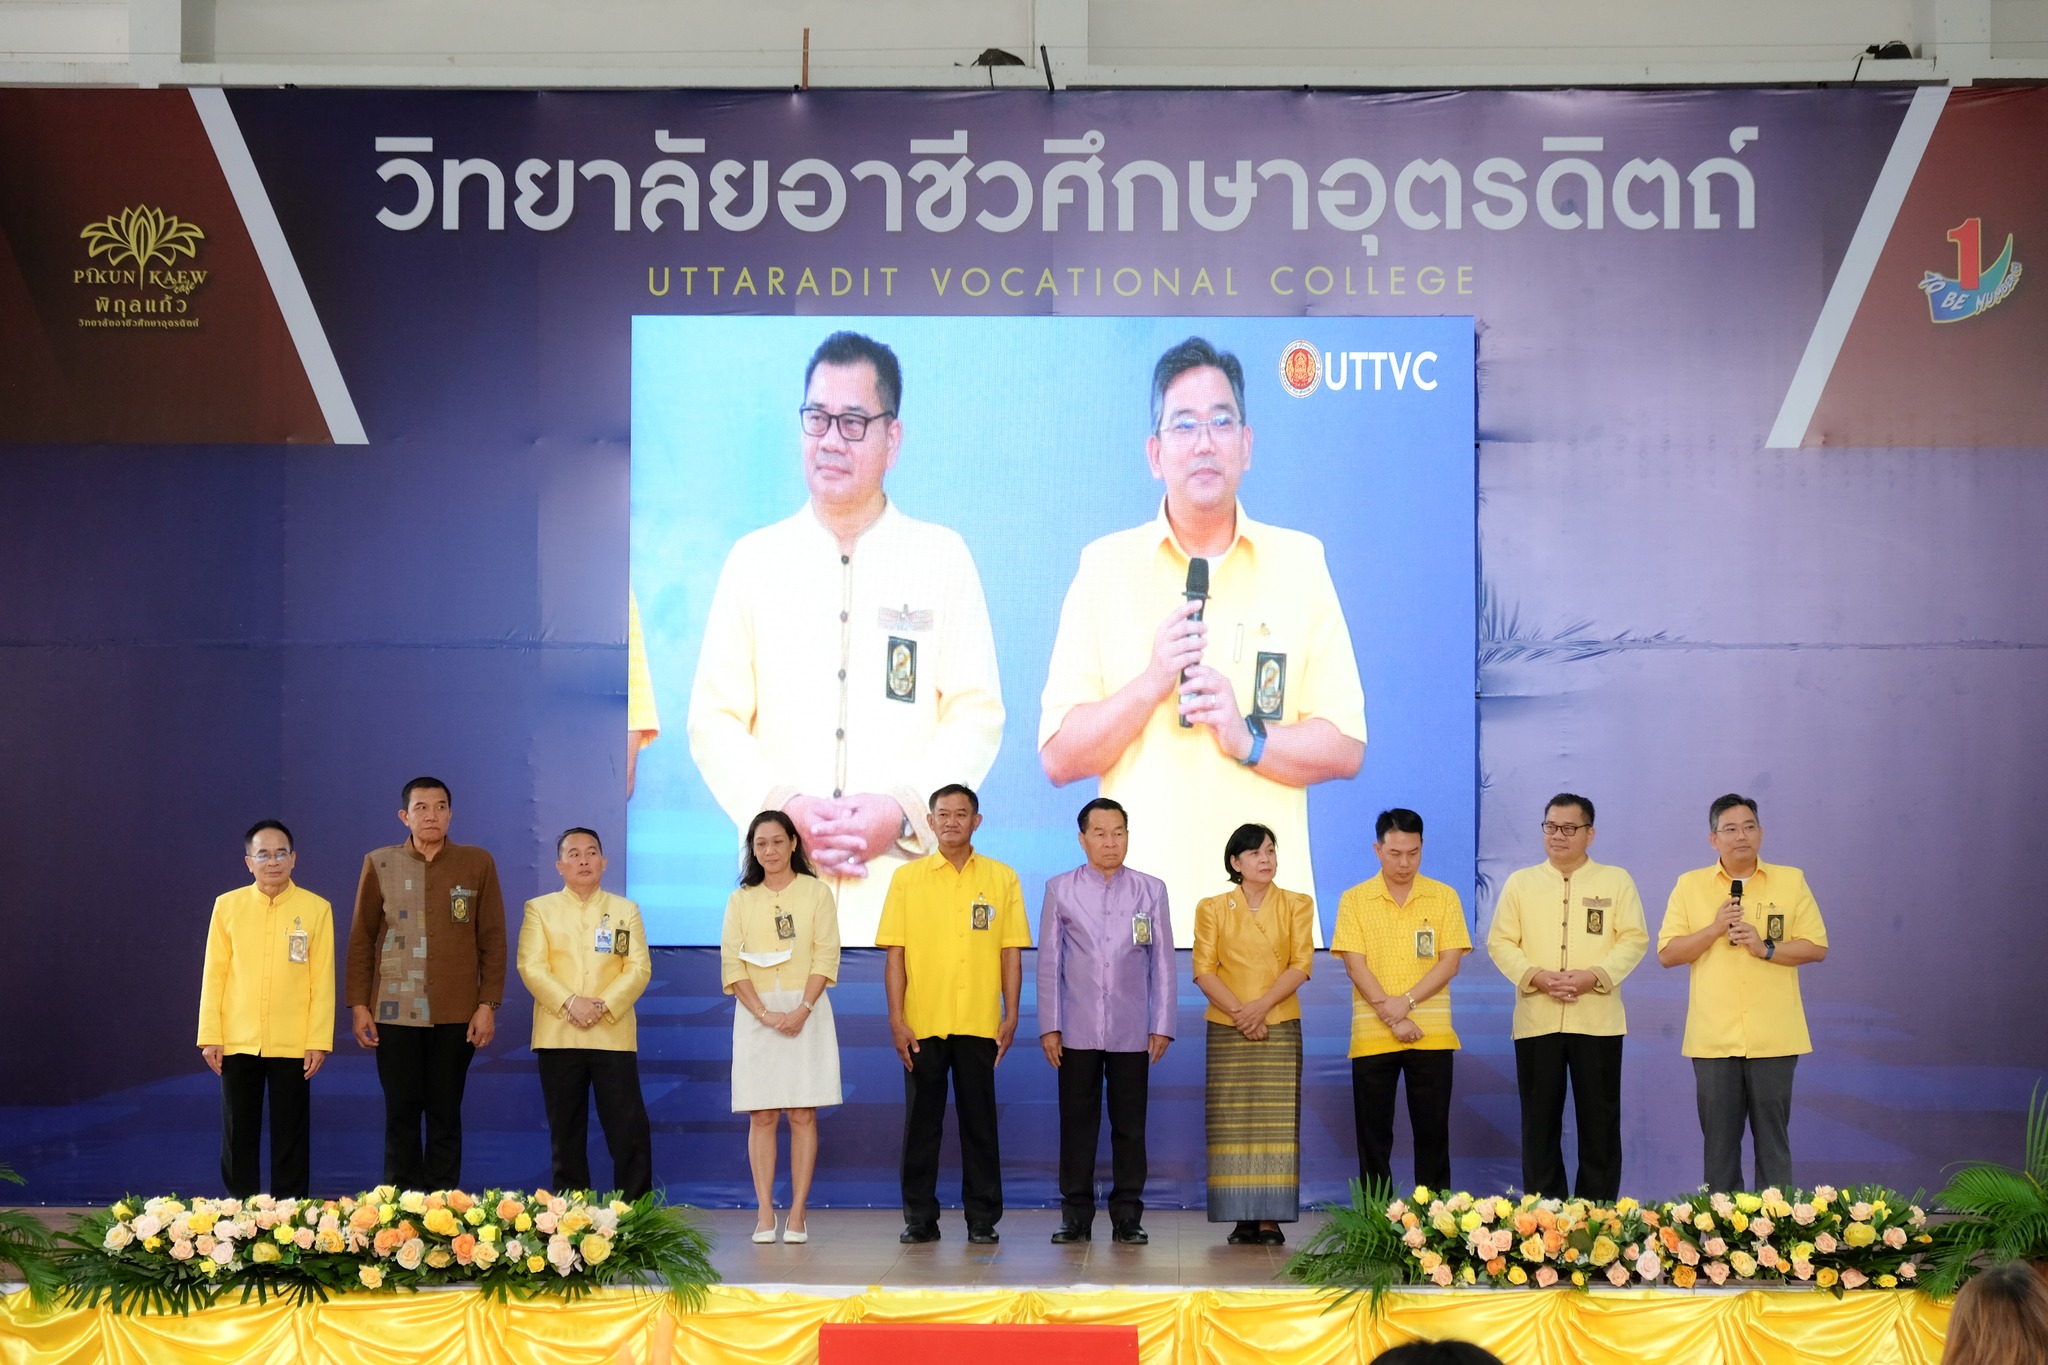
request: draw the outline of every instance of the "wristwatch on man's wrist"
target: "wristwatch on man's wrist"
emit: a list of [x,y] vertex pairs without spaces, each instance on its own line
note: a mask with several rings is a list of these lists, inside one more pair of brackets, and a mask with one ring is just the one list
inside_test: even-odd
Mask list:
[[1254,769],[1261,760],[1267,743],[1267,732],[1264,720],[1253,713],[1245,717],[1245,724],[1252,737],[1251,746],[1246,756],[1240,760],[1241,766]]

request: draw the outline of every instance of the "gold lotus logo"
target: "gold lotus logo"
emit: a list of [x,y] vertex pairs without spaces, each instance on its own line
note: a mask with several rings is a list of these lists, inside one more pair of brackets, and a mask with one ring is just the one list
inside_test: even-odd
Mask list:
[[156,208],[138,205],[83,228],[79,236],[88,243],[88,257],[105,256],[109,267],[132,261],[139,275],[146,275],[154,262],[160,261],[167,267],[174,266],[180,253],[188,259],[196,256],[197,246],[206,234],[197,226]]

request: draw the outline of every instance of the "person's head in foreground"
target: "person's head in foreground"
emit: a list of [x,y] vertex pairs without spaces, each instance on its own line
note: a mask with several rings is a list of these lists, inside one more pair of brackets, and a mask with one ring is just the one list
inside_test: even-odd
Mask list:
[[1443,1341],[1414,1341],[1390,1348],[1374,1358],[1372,1365],[1505,1365],[1498,1357],[1478,1345],[1463,1341],[1447,1340]]
[[2025,1261],[2013,1261],[1989,1268],[1966,1283],[1957,1295],[1948,1324],[1941,1365],[2037,1365],[2048,1360],[2048,1281]]

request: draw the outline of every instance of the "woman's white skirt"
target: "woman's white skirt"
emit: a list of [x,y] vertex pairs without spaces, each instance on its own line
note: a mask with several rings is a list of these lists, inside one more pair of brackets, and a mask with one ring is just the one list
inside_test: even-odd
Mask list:
[[[839,1051],[829,991],[819,996],[802,1031],[794,1039],[767,1027],[742,1007],[735,1009],[731,1085],[733,1112],[835,1106],[842,1103]],[[801,990],[758,992],[763,1005],[771,1014],[796,1009],[804,997]]]

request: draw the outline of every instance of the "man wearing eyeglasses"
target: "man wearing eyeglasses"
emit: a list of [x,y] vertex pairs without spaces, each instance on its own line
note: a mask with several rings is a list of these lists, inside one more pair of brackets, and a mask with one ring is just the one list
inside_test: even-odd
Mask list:
[[[1824,922],[1801,869],[1760,861],[1762,833],[1756,801],[1732,792],[1713,801],[1709,814],[1709,842],[1718,854],[1715,865],[1682,874],[1672,890],[1658,938],[1658,958],[1665,967],[1690,964],[1689,1000],[1682,1052],[1694,1061],[1697,1106],[1704,1138],[1704,1179],[1712,1191],[1755,1190],[1793,1183],[1789,1129],[1793,1078],[1798,1056],[1812,1051],[1799,985],[1798,967],[1826,959],[1828,943]],[[1741,1147],[1745,1123],[1753,1142],[1755,1184],[1743,1183]]]
[[255,881],[216,899],[207,935],[197,1039],[205,1064],[222,1078],[222,1182],[229,1196],[244,1199],[263,1191],[259,1159],[267,1089],[271,1151],[267,1192],[278,1197],[305,1197],[309,1192],[310,1081],[333,1048],[335,972],[331,903],[294,883],[295,856],[290,831],[278,820],[261,820],[244,835],[245,862]]
[[895,868],[936,848],[924,794],[952,783],[979,785],[995,760],[1004,720],[992,633],[976,565],[958,532],[906,516],[884,492],[903,440],[901,367],[890,348],[857,333],[828,336],[810,359],[797,421],[809,501],[792,516],[740,538],[728,555],[713,597],[687,715],[691,754],[717,801],[740,828],[762,809],[780,808],[792,817],[814,866],[836,895],[843,944],[871,946]]
[[[1593,802],[1571,792],[1550,799],[1542,819],[1546,861],[1510,874],[1501,891],[1487,941],[1489,956],[1517,990],[1513,1029],[1522,1121],[1522,1188],[1545,1196],[1610,1202],[1619,1196],[1621,1163],[1620,1098],[1625,1016],[1618,987],[1649,949],[1646,921],[1636,886],[1625,869],[1592,861],[1587,852],[1595,835]],[[1576,1182],[1567,1182],[1562,1147],[1562,1121],[1567,1082],[1575,1104],[1579,1158]]]
[[[1129,860],[1166,878],[1171,903],[1187,907],[1211,890],[1216,857],[1238,825],[1253,821],[1274,830],[1287,884],[1312,891],[1307,787],[1358,773],[1367,743],[1363,693],[1352,645],[1320,540],[1249,518],[1237,495],[1254,450],[1239,360],[1195,336],[1166,351],[1154,368],[1147,460],[1166,492],[1154,519],[1085,546],[1064,604],[1042,700],[1039,747],[1043,769],[1056,785],[1099,776],[1100,793],[1143,815],[1131,833]],[[1209,560],[1207,607],[1183,597],[1194,557]]]

